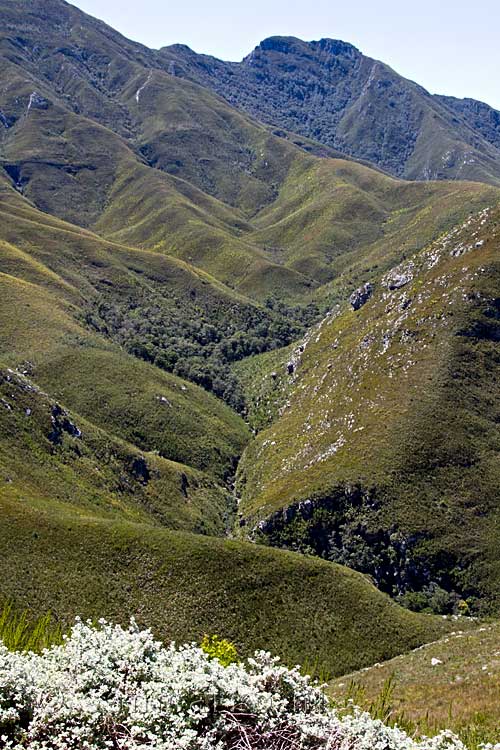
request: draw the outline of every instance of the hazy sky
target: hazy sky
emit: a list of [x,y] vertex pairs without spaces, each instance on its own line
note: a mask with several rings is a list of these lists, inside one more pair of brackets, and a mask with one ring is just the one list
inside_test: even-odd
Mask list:
[[500,109],[500,0],[341,0],[249,0],[243,3],[237,0],[74,0],[75,5],[107,22],[128,37],[155,48],[178,42],[187,44],[196,51],[214,55],[226,60],[239,60],[253,49],[260,40],[273,35],[291,35],[307,40],[329,37],[351,42],[368,55],[384,61],[403,75],[423,85],[432,92],[480,99]]

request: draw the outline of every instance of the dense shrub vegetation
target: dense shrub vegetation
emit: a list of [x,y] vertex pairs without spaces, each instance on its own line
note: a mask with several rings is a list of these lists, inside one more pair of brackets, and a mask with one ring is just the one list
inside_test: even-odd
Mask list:
[[449,732],[443,732],[432,739],[414,740],[396,727],[392,728],[358,710],[342,713],[332,709],[325,694],[296,668],[289,670],[265,652],[258,652],[244,664],[232,663],[226,666],[194,645],[164,647],[154,640],[150,631],[139,631],[133,622],[127,630],[101,620],[97,628],[78,621],[63,646],[55,646],[39,655],[11,653],[0,643],[0,735],[4,749],[56,750],[85,749],[158,750],[218,750],[242,748],[319,750],[379,748],[386,750],[464,750],[462,742]]
[[405,533],[394,524],[389,527],[381,513],[382,504],[374,491],[369,492],[358,486],[351,486],[348,492],[341,485],[327,497],[322,497],[288,508],[287,514],[277,513],[261,524],[254,536],[259,541],[273,546],[313,555],[344,565],[370,576],[379,589],[393,597],[402,605],[414,611],[442,615],[459,614],[466,615],[477,608],[478,591],[465,578],[459,560],[450,553],[436,552],[428,546],[428,536],[424,532],[411,534]]
[[197,300],[195,291],[183,298],[173,294],[168,288],[156,288],[154,293],[147,290],[128,296],[105,296],[94,302],[85,316],[86,324],[121,344],[128,352],[167,371],[191,381],[212,392],[241,414],[245,409],[245,398],[240,385],[229,364],[249,356],[285,346],[295,340],[318,318],[319,312],[315,304],[290,306],[271,298],[261,307],[238,304],[230,306],[212,305]]

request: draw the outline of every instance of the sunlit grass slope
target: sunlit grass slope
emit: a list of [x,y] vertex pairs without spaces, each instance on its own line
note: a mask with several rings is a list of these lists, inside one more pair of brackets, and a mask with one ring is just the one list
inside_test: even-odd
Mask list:
[[464,741],[474,740],[476,736],[492,743],[498,738],[498,706],[500,698],[500,626],[497,621],[480,625],[470,632],[462,632],[460,622],[453,633],[432,644],[368,669],[341,677],[331,684],[331,695],[340,702],[347,694],[369,706],[376,702],[390,680],[389,695],[386,706],[392,720],[410,723],[424,734],[448,727],[464,734]]
[[[372,298],[356,312],[348,304],[333,310],[302,344],[261,374],[270,387],[259,398],[276,399],[281,411],[274,409],[275,421],[251,443],[240,465],[242,510],[252,530],[260,520],[270,520],[263,532],[275,544],[310,549],[327,556],[332,554],[377,576],[382,586],[396,594],[438,582],[487,608],[492,601],[498,605],[499,578],[498,557],[498,372],[498,210],[479,213],[385,275],[369,274],[364,278],[375,286]],[[378,556],[382,547],[391,553],[383,561]],[[292,362],[293,374],[287,375],[287,363]]]
[[21,606],[28,605],[34,613],[50,610],[65,624],[75,615],[104,616],[123,622],[131,615],[153,628],[158,637],[182,641],[200,639],[204,632],[221,633],[235,641],[243,654],[259,647],[281,654],[288,663],[301,662],[322,673],[336,675],[404,651],[443,632],[449,626],[441,620],[404,611],[379,592],[362,576],[346,569],[311,558],[247,544],[172,532],[146,525],[90,515],[84,508],[76,509],[55,501],[22,501],[13,493],[1,492],[2,520],[0,536],[4,556],[1,593]]

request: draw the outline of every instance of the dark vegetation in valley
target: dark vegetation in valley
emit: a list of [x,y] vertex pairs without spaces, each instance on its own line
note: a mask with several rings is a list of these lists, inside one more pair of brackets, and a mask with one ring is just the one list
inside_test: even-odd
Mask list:
[[262,307],[245,307],[237,304],[208,308],[203,302],[197,303],[195,288],[184,300],[177,297],[166,287],[156,286],[154,292],[142,289],[140,294],[129,298],[108,295],[95,301],[84,317],[85,323],[94,330],[107,336],[121,345],[130,353],[165,370],[195,383],[219,397],[239,413],[245,413],[247,408],[243,389],[232,369],[231,364],[253,355],[287,346],[302,335],[320,317],[318,306],[312,302],[305,306],[287,304],[270,297]]
[[388,526],[381,512],[382,503],[376,499],[376,489],[370,492],[358,487],[351,487],[347,490],[342,488],[329,497],[309,500],[297,506],[291,506],[260,524],[254,538],[262,543],[281,548],[319,556],[323,559],[344,565],[368,575],[378,587],[404,606],[415,611],[446,615],[477,612],[479,590],[469,582],[461,559],[452,552],[429,547],[430,535],[424,532],[404,534],[396,525]]

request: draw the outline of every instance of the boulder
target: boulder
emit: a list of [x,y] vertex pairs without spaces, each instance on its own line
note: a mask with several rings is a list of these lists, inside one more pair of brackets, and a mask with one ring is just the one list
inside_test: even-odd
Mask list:
[[349,300],[352,307],[355,311],[359,309],[369,300],[373,293],[373,286],[369,281],[361,287],[355,290],[351,295]]

